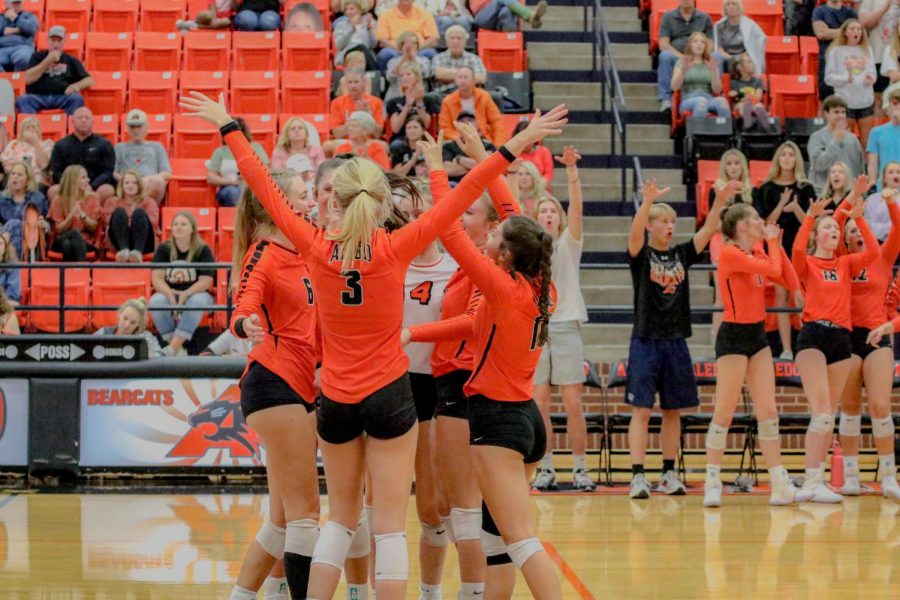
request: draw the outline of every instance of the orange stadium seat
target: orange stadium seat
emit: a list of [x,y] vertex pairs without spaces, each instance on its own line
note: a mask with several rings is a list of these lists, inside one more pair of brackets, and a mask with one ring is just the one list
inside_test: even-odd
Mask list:
[[331,35],[326,32],[284,32],[282,42],[285,70],[292,71],[323,71],[330,69],[330,47]]
[[197,206],[184,206],[176,207],[166,206],[161,209],[161,224],[163,232],[163,239],[167,239],[171,238],[171,227],[174,216],[179,212],[186,211],[191,213],[195,218],[197,222],[197,230],[203,240],[209,245],[211,249],[215,248],[216,215],[217,209],[213,207]]
[[[31,269],[30,301],[31,305],[58,305],[60,296],[60,275],[58,269]],[[90,280],[90,269],[65,269],[64,299],[66,305],[82,305],[87,306],[89,298]],[[59,311],[42,311],[32,311],[30,319],[31,325],[39,331],[52,333],[60,331]],[[85,329],[89,322],[87,310],[70,310],[65,313],[64,332],[73,332]]]
[[45,12],[46,0],[23,0],[23,10],[35,14],[41,24],[45,22]]
[[763,160],[751,160],[749,163],[749,173],[752,186],[760,186],[768,175],[772,162]]
[[[157,142],[163,145],[167,152],[171,154],[172,136],[172,116],[169,114],[148,114],[148,129],[147,140]],[[123,141],[128,139],[126,135],[127,126],[126,122],[127,112],[120,115],[120,124],[121,138]]]
[[115,72],[98,72],[91,73],[94,84],[82,92],[86,104],[95,114],[108,114],[119,113],[125,105],[128,78],[127,73],[119,71]]
[[799,42],[799,38],[795,36],[771,36],[766,39],[765,58],[765,72],[768,74],[774,74],[793,75],[801,73],[801,62],[798,58],[800,49]]
[[93,31],[110,33],[127,32],[136,32],[140,4],[140,0],[94,0],[94,16]]
[[129,75],[129,97],[128,108],[139,108],[149,113],[173,113],[177,110],[178,80],[177,72],[133,71]]
[[229,90],[229,72],[216,71],[212,72],[208,71],[182,71],[179,76],[179,87],[180,93],[184,95],[191,91],[197,91],[217,100],[219,94],[223,93],[227,94]]
[[[780,36],[784,34],[784,10],[781,0],[744,0],[743,4],[744,14],[758,24],[767,36]],[[719,3],[720,8],[723,3]]]
[[90,25],[92,2],[88,0],[46,0],[46,14],[42,29],[46,31],[52,26],[61,25],[65,27],[67,32],[88,32]]
[[31,116],[35,117],[40,121],[42,134],[43,138],[49,138],[56,142],[67,134],[67,119],[65,113],[56,113],[31,115],[19,113],[17,116],[17,131],[24,119]]
[[233,51],[233,64],[235,70],[260,71],[275,71],[279,70],[280,38],[277,32],[238,32],[233,33],[232,41]]
[[477,40],[478,52],[484,63],[486,70],[496,72],[518,72],[527,70],[524,48],[523,36],[522,32],[504,32],[490,31],[481,29],[478,33]]
[[26,86],[24,76],[24,72],[0,72],[0,77],[11,82],[15,96],[17,97],[25,92],[25,88]]
[[723,2],[720,0],[696,0],[696,8],[709,15],[714,25],[723,15]]
[[[93,120],[93,132],[107,139],[114,145],[119,142],[119,123],[120,119],[117,114],[95,114]],[[70,115],[69,120],[69,130],[72,131],[72,118]]]
[[816,81],[815,76],[805,75],[770,75],[768,88],[771,96],[771,115],[783,118],[814,118],[818,115],[819,109]]
[[222,262],[229,262],[232,260],[234,239],[234,231],[236,211],[236,207],[220,207],[218,210],[218,239],[216,256],[216,260]]
[[300,114],[305,113],[330,113],[330,105],[331,73],[322,71],[300,72],[284,71],[281,76],[281,96],[283,100],[282,107],[283,112]]
[[799,38],[800,50],[800,55],[802,63],[802,72],[811,75],[817,76],[818,72],[818,63],[820,58],[819,53],[819,46],[817,38],[810,36],[802,36]]
[[316,130],[320,137],[320,141],[324,141],[328,139],[330,135],[330,114],[326,113],[322,114],[293,114],[281,113],[278,118],[278,131],[281,132],[289,120],[294,117],[300,117],[312,125]]
[[697,164],[697,182],[695,187],[696,203],[697,207],[696,218],[698,223],[702,223],[705,219],[709,212],[709,192],[712,188],[715,180],[718,176],[719,162],[712,160],[699,160]]
[[216,127],[200,119],[175,113],[173,117],[174,145],[174,158],[183,158],[209,159],[216,148],[221,145],[221,138]]
[[230,109],[239,114],[248,113],[278,112],[278,73],[273,71],[232,71],[231,76],[231,96]]
[[133,38],[132,34],[123,32],[117,33],[88,32],[85,37],[85,66],[89,72],[98,71],[114,72],[119,71],[130,71],[131,65]]
[[134,41],[135,51],[134,69],[142,71],[169,71],[176,72],[180,70],[181,56],[181,37],[178,33],[172,32],[165,33],[161,32],[150,32],[142,31],[136,33]]
[[168,206],[216,206],[215,195],[215,189],[206,182],[206,162],[207,158],[197,159],[171,158],[170,163],[172,170],[172,178],[169,183],[167,197]]
[[248,124],[253,137],[253,141],[259,143],[265,150],[268,156],[271,157],[277,135],[276,127],[277,123],[276,115],[272,114],[256,114],[248,113],[242,115]]
[[[64,49],[67,53],[82,61],[84,58],[84,33],[80,31],[75,31],[67,30],[66,41]],[[48,50],[48,36],[42,33],[35,37],[36,50]]]
[[231,40],[231,33],[226,31],[204,31],[196,30],[188,32],[183,38],[183,61],[185,70],[208,71],[226,71],[230,69]]
[[[150,269],[91,269],[91,275],[92,281],[90,297],[90,304],[94,306],[109,305],[118,306],[130,299],[149,296],[150,282]],[[115,310],[91,310],[91,327],[96,330],[102,327],[115,325],[117,321],[117,315]]]
[[141,10],[140,18],[141,22],[141,30],[145,31],[164,32],[171,32],[176,30],[176,21],[180,19],[184,19],[186,14],[186,7],[185,0],[140,0]]

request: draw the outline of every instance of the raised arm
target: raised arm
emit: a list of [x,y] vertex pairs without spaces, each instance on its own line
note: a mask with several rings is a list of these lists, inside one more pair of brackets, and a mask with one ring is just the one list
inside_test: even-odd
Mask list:
[[[487,190],[501,222],[512,214],[521,214],[521,209],[505,177],[501,176],[494,179],[488,184]],[[485,160],[488,155],[481,138],[474,126],[468,123],[456,122],[455,126],[460,135],[455,142],[467,156],[477,162]]]
[[470,338],[473,333],[476,312],[483,299],[483,295],[477,288],[472,291],[466,311],[460,315],[439,321],[411,326],[409,330],[411,336],[410,340],[414,342],[438,342],[462,340]]
[[877,240],[863,217],[860,216],[856,218],[856,222],[864,241],[866,245],[866,251],[862,253],[855,253],[848,256],[850,267],[851,275],[855,277],[867,266],[877,259],[880,255],[881,251]]
[[801,282],[805,279],[807,272],[807,258],[808,256],[807,249],[809,238],[816,220],[816,215],[809,214],[802,224],[795,238],[792,250],[792,263],[795,269],[797,275]]
[[693,239],[695,249],[698,254],[704,250],[712,237],[718,229],[722,210],[728,201],[736,195],[742,188],[742,183],[739,181],[730,181],[716,192],[715,199],[706,220],[701,228],[695,235]]
[[719,264],[719,270],[728,273],[745,273],[758,274],[767,278],[778,278],[782,272],[782,257],[778,240],[781,231],[776,227],[769,224],[766,229],[767,253],[766,257],[760,257],[749,255],[732,245],[726,245],[722,252]]
[[558,162],[566,167],[566,174],[568,185],[568,197],[569,205],[567,211],[567,227],[573,239],[580,242],[583,234],[583,200],[578,171],[577,164],[581,157],[577,149],[573,146],[565,146],[562,156],[555,157]]
[[885,202],[887,206],[891,222],[891,228],[888,236],[881,248],[881,255],[884,260],[893,266],[900,254],[900,205],[897,204],[897,191],[889,188],[882,189],[882,198]]
[[660,190],[657,185],[656,179],[645,182],[641,188],[642,202],[636,213],[631,225],[628,247],[628,252],[631,257],[636,257],[643,247],[645,232],[649,219],[649,213],[652,206],[655,201],[670,191],[671,188],[667,187]]
[[775,243],[782,258],[782,272],[780,276],[771,279],[771,281],[790,291],[795,292],[801,289],[801,285],[797,274],[792,263],[781,244],[779,239]]
[[[231,331],[239,338],[249,338],[249,332],[245,330],[245,320],[255,315],[257,319],[252,320],[258,323],[265,292],[269,282],[264,256],[258,263],[247,262],[243,265],[239,287],[235,294],[235,310],[232,316],[230,327]],[[259,249],[257,244],[253,250]]]

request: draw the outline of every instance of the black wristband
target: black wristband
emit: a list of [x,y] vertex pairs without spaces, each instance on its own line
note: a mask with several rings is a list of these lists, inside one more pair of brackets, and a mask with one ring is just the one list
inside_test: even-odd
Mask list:
[[229,133],[233,131],[239,131],[240,128],[236,121],[233,120],[219,128],[220,133],[223,137]]
[[503,157],[510,163],[514,162],[518,158],[508,150],[504,144],[498,150]]
[[244,322],[245,318],[240,318],[235,321],[234,328],[235,334],[236,332],[237,337],[244,339],[248,337],[244,330]]

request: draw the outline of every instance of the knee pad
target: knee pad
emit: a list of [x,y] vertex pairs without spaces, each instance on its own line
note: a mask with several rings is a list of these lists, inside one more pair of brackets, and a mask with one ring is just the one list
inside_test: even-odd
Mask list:
[[271,523],[270,519],[266,519],[257,534],[255,539],[268,554],[276,558],[282,558],[285,550],[286,532],[285,528],[278,527]]
[[534,537],[522,540],[509,545],[507,551],[514,564],[521,570],[524,565],[531,556],[544,550],[538,538]]
[[442,548],[447,546],[449,542],[448,527],[444,522],[438,525],[431,525],[424,522],[420,522],[421,527],[420,540],[431,546]]
[[512,559],[507,552],[507,546],[500,536],[488,532],[482,529],[480,533],[480,537],[482,548],[486,556],[486,561],[488,566],[507,564],[511,563]]
[[778,416],[770,419],[765,419],[758,422],[758,438],[762,441],[771,441],[778,440],[780,435],[779,422]]
[[861,414],[857,415],[852,415],[842,412],[839,427],[839,431],[840,435],[845,436],[859,437],[861,434]]
[[871,419],[872,425],[873,436],[881,438],[886,437],[893,437],[895,432],[895,428],[892,416],[888,415],[887,417],[881,419],[873,418]]
[[726,448],[728,428],[711,422],[707,431],[706,444],[706,448],[717,450],[723,450]]
[[456,538],[453,531],[451,519],[450,515],[441,515],[440,519],[443,526],[446,528],[448,537],[449,543],[456,544],[458,540]]
[[342,570],[352,542],[354,532],[333,521],[327,521],[322,529],[312,557],[311,564],[326,564],[335,568]]
[[409,571],[409,560],[406,536],[405,532],[396,532],[387,534],[375,535],[376,554],[375,563],[375,580],[407,580]]
[[452,508],[450,518],[453,535],[457,541],[461,541],[476,540],[480,539],[482,516],[480,509],[470,509]]
[[371,535],[369,521],[365,510],[362,514],[352,538],[350,549],[348,553],[348,558],[361,558],[369,555],[371,548]]
[[318,521],[313,519],[304,519],[302,520],[287,522],[287,528],[284,550],[290,553],[308,557],[312,557],[319,535]]
[[811,416],[810,422],[808,427],[809,431],[823,435],[829,435],[833,433],[835,417],[830,413],[818,413]]

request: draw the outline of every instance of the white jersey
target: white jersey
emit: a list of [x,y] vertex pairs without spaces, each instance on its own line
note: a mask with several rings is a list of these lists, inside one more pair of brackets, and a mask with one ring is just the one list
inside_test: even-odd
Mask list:
[[[406,273],[404,293],[403,327],[438,321],[441,317],[441,305],[445,289],[451,277],[458,270],[458,265],[449,254],[441,254],[439,259],[433,263],[426,265],[411,263]],[[413,342],[407,345],[405,351],[410,360],[409,373],[432,374],[431,357],[434,344]]]

